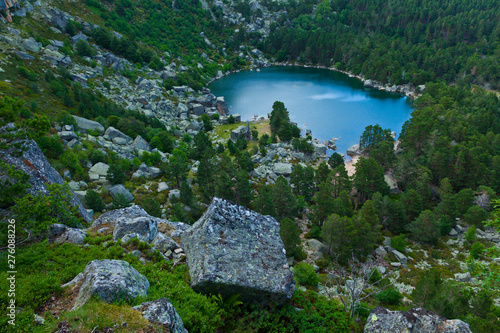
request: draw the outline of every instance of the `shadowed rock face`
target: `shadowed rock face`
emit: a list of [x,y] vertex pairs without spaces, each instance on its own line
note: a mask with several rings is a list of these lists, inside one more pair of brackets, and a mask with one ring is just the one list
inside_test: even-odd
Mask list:
[[271,302],[282,303],[291,298],[295,288],[293,276],[286,262],[286,256],[283,243],[280,237],[280,227],[278,222],[270,216],[263,216],[250,210],[219,198],[215,198],[204,215],[189,229],[181,237],[181,244],[187,256],[192,288],[198,292],[218,294],[227,296],[240,293],[242,300],[260,303],[266,303]]
[[108,303],[125,299],[131,299],[140,296],[145,296],[150,287],[149,282],[145,276],[141,274],[127,262],[119,260],[94,260],[87,265],[82,273],[78,274],[74,279],[62,287],[77,285],[82,283],[75,304],[74,309],[81,307],[94,296]]
[[364,333],[387,332],[430,333],[440,332],[443,333],[472,333],[468,324],[460,320],[449,320],[424,308],[416,308],[412,309],[407,312],[401,311],[391,311],[383,307],[379,306],[371,311],[364,328]]
[[[12,150],[0,152],[0,158],[8,164],[15,166],[17,169],[21,170],[30,176],[28,182],[31,186],[26,190],[30,194],[35,195],[39,192],[45,195],[49,193],[46,185],[54,183],[63,184],[64,180],[54,168],[49,163],[41,150],[34,140],[22,140],[18,142],[22,144],[24,150],[21,156],[19,157],[14,156]],[[81,203],[77,196],[73,195],[71,199],[71,204],[78,209],[79,214],[88,222],[93,220]]]

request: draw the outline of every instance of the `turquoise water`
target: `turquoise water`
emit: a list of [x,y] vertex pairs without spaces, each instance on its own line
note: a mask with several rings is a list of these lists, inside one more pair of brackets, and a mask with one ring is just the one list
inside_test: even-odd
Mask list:
[[284,102],[292,121],[297,123],[300,129],[306,128],[312,130],[312,136],[322,141],[338,137],[337,145],[339,153],[345,153],[350,146],[359,143],[359,139],[366,126],[378,124],[384,128],[389,128],[398,135],[405,121],[409,119],[412,110],[406,97],[398,94],[364,88],[361,81],[344,74],[324,69],[296,67],[270,67],[255,71],[247,71],[235,73],[214,81],[208,86],[216,96],[224,96],[232,114],[238,113],[242,116],[242,120],[250,120],[254,115],[265,116],[271,112],[273,103],[278,100]]

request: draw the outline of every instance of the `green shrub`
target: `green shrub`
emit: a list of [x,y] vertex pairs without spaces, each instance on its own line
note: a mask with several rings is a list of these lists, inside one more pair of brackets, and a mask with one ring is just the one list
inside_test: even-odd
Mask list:
[[105,206],[100,196],[96,191],[92,190],[88,190],[86,193],[85,198],[85,202],[87,206],[88,207],[96,212],[102,212]]
[[64,152],[64,147],[59,137],[45,136],[44,136],[37,138],[36,141],[38,145],[46,157],[56,159]]
[[317,274],[312,266],[304,262],[302,262],[294,266],[294,270],[293,271],[296,282],[303,285],[311,287],[316,287],[319,282],[319,278]]
[[131,206],[131,201],[126,198],[124,194],[118,193],[116,197],[113,202],[113,207],[114,209],[118,209],[127,207]]
[[469,227],[465,234],[465,239],[468,243],[472,243],[475,241],[476,237],[476,227],[475,225],[471,225],[473,226]]
[[475,259],[479,259],[482,253],[484,252],[485,248],[483,244],[477,241],[473,243],[471,247],[470,252],[471,257]]
[[384,304],[393,305],[399,305],[403,299],[403,295],[395,288],[390,288],[386,290],[379,293],[375,295],[375,298],[379,301]]
[[90,153],[88,157],[92,164],[96,164],[100,162],[105,163],[107,160],[107,154],[98,149],[93,149]]
[[17,200],[13,210],[16,220],[20,221],[21,227],[26,229],[31,232],[34,238],[44,237],[49,228],[52,224],[59,223],[67,225],[71,227],[76,227],[80,225],[77,210],[71,204],[72,195],[71,191],[67,185],[61,185],[54,183],[47,186],[49,194],[44,196],[40,191],[35,195],[28,194]]
[[143,201],[142,206],[146,212],[150,215],[157,217],[161,217],[161,208],[160,203],[159,203],[153,198],[147,198],[147,199]]
[[126,176],[121,167],[116,163],[112,163],[109,167],[107,173],[106,178],[112,185],[121,184],[125,181]]
[[401,235],[394,237],[391,238],[391,247],[403,253],[407,245],[406,239],[406,235],[402,234]]

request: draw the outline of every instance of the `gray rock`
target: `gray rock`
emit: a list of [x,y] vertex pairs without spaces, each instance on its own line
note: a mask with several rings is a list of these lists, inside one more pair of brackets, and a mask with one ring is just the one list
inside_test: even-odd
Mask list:
[[163,253],[163,252],[167,252],[168,250],[173,251],[176,249],[180,248],[179,244],[178,244],[172,239],[164,234],[160,232],[159,231],[151,244],[153,247]]
[[105,302],[109,303],[126,299],[132,299],[138,296],[145,296],[150,286],[149,282],[145,276],[141,274],[127,262],[119,260],[94,260],[89,263],[82,272],[70,282],[63,286],[70,286],[81,283],[83,281],[76,299],[74,309],[80,308],[82,306],[94,296]]
[[155,167],[149,167],[148,171],[152,178],[156,178],[160,176],[162,173],[162,172],[159,168]]
[[71,38],[72,42],[75,44],[80,40],[82,40],[86,42],[88,42],[88,37],[80,32],[76,35],[72,37]]
[[84,240],[87,235],[85,230],[76,228],[72,228],[62,224],[52,224],[49,230],[48,243],[62,243],[83,244]]
[[287,163],[276,163],[274,166],[273,170],[275,174],[280,175],[287,176],[291,174],[293,168],[291,164]]
[[32,56],[20,51],[15,51],[16,56],[23,60],[35,60],[35,57]]
[[41,46],[42,48],[42,43],[37,43],[33,37],[31,37],[28,39],[23,41],[22,44],[22,46],[27,50],[36,53],[40,52]]
[[106,129],[105,134],[106,135],[112,140],[118,138],[124,139],[127,144],[132,142],[133,140],[133,139],[111,126]]
[[457,237],[458,235],[457,231],[455,229],[451,229],[449,233],[449,236],[452,237]]
[[400,252],[394,249],[392,249],[391,253],[394,254],[394,255],[399,262],[404,266],[408,265],[407,264],[407,260],[408,260],[406,256]]
[[307,242],[308,246],[309,246],[316,250],[316,252],[320,252],[324,253],[328,252],[328,248],[323,243],[318,240],[314,239],[309,239]]
[[134,197],[123,185],[119,184],[112,187],[108,190],[114,201],[120,194],[123,195],[128,200],[126,201],[131,201],[135,198]]
[[89,171],[89,175],[91,174],[95,174],[99,176],[100,177],[106,177],[109,167],[110,166],[102,162],[97,162]]
[[458,273],[454,274],[455,280],[459,282],[470,282],[471,278],[471,276],[470,272],[465,272],[467,273]]
[[171,200],[173,197],[180,198],[180,191],[178,189],[174,189],[170,191],[168,195],[169,200]]
[[318,143],[313,143],[312,145],[314,149],[314,153],[317,155],[325,155],[326,153],[327,148],[324,144]]
[[161,192],[169,189],[169,187],[166,182],[160,182],[158,185],[158,190],[156,191]]
[[347,155],[352,156],[361,155],[361,152],[359,144],[356,144],[347,149]]
[[381,246],[379,246],[375,251],[376,255],[380,256],[381,257],[385,257],[387,255],[387,251]]
[[142,242],[147,242],[147,240],[145,236],[140,235],[136,233],[129,233],[131,234],[127,234],[121,238],[122,243],[126,243],[135,238]]
[[379,306],[371,311],[364,328],[364,333],[395,332],[422,333],[433,333],[437,332],[450,333],[472,333],[468,324],[460,320],[448,320],[441,316],[423,308],[415,308],[407,312],[401,311],[391,311],[385,308]]
[[101,134],[104,133],[105,129],[104,128],[100,123],[80,117],[76,116],[73,116],[76,122],[79,129],[81,130],[88,131],[88,130],[97,131]]
[[70,141],[74,139],[78,139],[78,137],[75,132],[71,131],[62,131],[57,134],[59,135],[61,139],[68,141]]
[[133,143],[134,147],[137,151],[141,150],[148,151],[148,152],[152,150],[151,149],[148,143],[139,135],[134,139]]
[[184,328],[182,320],[172,304],[167,298],[160,298],[160,299],[153,301],[143,303],[132,308],[142,313],[144,317],[152,323],[163,325],[166,328],[167,332],[176,333],[188,333],[188,331]]
[[124,218],[119,219],[116,223],[115,228],[113,232],[113,240],[116,241],[124,236],[128,234],[134,233],[144,237],[148,243],[152,241],[156,236],[158,232],[158,223],[156,219],[148,217],[137,217],[131,220]]
[[293,276],[287,263],[284,247],[279,232],[279,223],[273,218],[269,216],[263,216],[245,208],[219,198],[214,198],[204,215],[190,228],[182,234],[181,239],[182,247],[186,253],[192,288],[199,292],[226,295],[241,294],[242,300],[263,303],[267,303],[271,301],[282,303],[291,298],[295,288]]
[[[50,194],[46,184],[56,183],[62,185],[65,181],[60,175],[50,164],[45,157],[43,153],[34,140],[16,140],[11,143],[14,144],[18,143],[22,148],[22,154],[18,157],[19,149],[13,146],[8,149],[4,149],[0,151],[0,159],[10,165],[13,165],[16,169],[24,172],[29,176],[28,183],[31,186],[27,189],[27,193],[34,195],[40,193],[44,195]],[[76,195],[74,195],[71,198],[71,205],[77,208],[80,215],[88,222],[93,221]],[[7,127],[12,128],[9,124],[0,129],[0,132],[7,131]]]

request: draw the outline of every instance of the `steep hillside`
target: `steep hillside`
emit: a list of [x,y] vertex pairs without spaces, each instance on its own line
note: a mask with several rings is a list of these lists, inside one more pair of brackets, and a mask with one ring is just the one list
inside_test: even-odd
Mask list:
[[[500,12],[495,2],[431,1],[380,2],[313,0],[303,1],[221,0],[23,1],[9,9],[13,22],[0,22],[0,268],[0,291],[1,309],[0,332],[324,332],[372,331],[389,327],[446,327],[464,332],[499,332],[500,284],[498,195],[500,190],[500,129],[498,87]],[[398,139],[375,123],[360,134],[360,145],[348,149],[354,160],[346,165],[342,156],[296,127],[284,103],[276,100],[267,118],[242,123],[238,114],[230,114],[223,96],[214,96],[206,86],[212,80],[233,72],[272,65],[317,65],[360,77],[367,89],[384,89],[412,96],[414,111]]]

